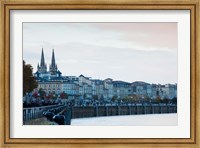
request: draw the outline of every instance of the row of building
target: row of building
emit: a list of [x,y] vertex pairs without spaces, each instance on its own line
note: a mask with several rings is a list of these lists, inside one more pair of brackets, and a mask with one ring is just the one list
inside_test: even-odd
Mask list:
[[52,93],[59,94],[65,92],[68,96],[68,98],[75,99],[91,99],[95,97],[97,99],[111,99],[115,96],[117,98],[123,98],[127,96],[134,95],[141,97],[148,97],[153,99],[159,96],[159,97],[163,98],[167,98],[171,99],[177,96],[177,84],[168,84],[164,85],[156,84],[151,84],[144,82],[137,81],[132,83],[121,81],[115,81],[110,78],[104,80],[94,79],[81,75],[77,77],[75,76],[62,76],[62,73],[58,69],[55,60],[54,49],[52,53],[52,58],[49,70],[48,72],[44,57],[43,49],[42,48],[41,61],[39,65],[38,63],[37,71],[34,75],[38,83],[38,89],[43,89],[47,94]]

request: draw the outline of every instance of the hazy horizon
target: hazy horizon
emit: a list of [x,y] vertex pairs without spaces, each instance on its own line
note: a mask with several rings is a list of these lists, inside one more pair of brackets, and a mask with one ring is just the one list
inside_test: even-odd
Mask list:
[[94,79],[102,79],[111,78],[115,80],[128,81],[126,82],[143,81],[150,83],[162,84],[173,83],[177,83],[177,60],[178,41],[177,32],[177,23],[23,23],[23,58],[27,64],[31,64],[36,72],[38,63],[40,63],[41,53],[43,47],[45,59],[48,70],[51,61],[52,51],[54,48],[56,63],[63,76],[78,76],[82,74],[87,77],[90,77]]

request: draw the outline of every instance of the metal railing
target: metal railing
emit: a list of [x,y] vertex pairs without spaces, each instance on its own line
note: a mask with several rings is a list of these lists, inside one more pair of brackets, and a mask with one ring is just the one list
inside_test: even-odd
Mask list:
[[52,105],[50,106],[43,106],[39,107],[25,108],[23,110],[23,123],[26,121],[34,119],[41,118],[43,117],[43,112],[49,110],[49,109],[53,109],[64,105]]

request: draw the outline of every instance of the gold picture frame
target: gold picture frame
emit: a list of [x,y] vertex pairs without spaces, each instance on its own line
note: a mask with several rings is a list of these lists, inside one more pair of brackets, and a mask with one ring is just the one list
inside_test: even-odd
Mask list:
[[[0,97],[1,104],[0,108],[1,146],[4,147],[26,147],[30,146],[47,147],[95,147],[161,147],[200,147],[199,141],[200,137],[199,133],[200,126],[199,122],[200,122],[199,98],[200,96],[199,86],[200,58],[200,53],[199,49],[200,45],[199,36],[200,36],[199,27],[199,14],[200,12],[199,7],[200,5],[198,0],[183,0],[185,1],[177,0],[172,1],[164,0],[116,0],[84,0],[82,1],[60,0],[2,0],[0,1],[1,5],[1,24],[1,43],[0,58],[1,62],[0,67],[1,72],[0,76],[1,84],[0,90],[1,98]],[[104,138],[100,139],[91,138],[87,139],[72,138],[66,139],[63,138],[59,139],[46,139],[42,138],[38,139],[20,138],[10,138],[10,76],[10,29],[10,10],[31,10],[29,9],[36,10],[71,10],[69,9],[78,10],[147,10],[190,10],[191,23],[190,24],[191,38],[190,36],[191,47],[190,51],[191,55],[190,67],[191,81],[191,102],[190,106],[191,110],[191,117],[190,121],[191,133],[191,138],[181,138],[177,139],[161,138],[157,139],[151,138],[143,139],[139,138],[115,139],[108,139]]]

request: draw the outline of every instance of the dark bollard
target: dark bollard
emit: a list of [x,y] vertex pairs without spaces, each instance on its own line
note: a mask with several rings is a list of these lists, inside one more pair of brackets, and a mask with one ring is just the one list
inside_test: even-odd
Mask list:
[[52,112],[47,111],[44,115],[47,119],[47,120],[52,121],[52,119],[54,115],[54,113]]
[[72,108],[71,107],[67,107],[65,113],[64,111],[65,121],[65,125],[71,125],[72,112]]
[[58,108],[55,109],[55,114],[59,113],[58,110]]
[[43,111],[43,116],[47,115],[46,114],[46,110],[44,113]]
[[53,121],[60,125],[64,125],[65,123],[65,116],[63,115],[57,115],[53,116]]
[[52,112],[55,114],[55,109],[51,109],[47,111]]

